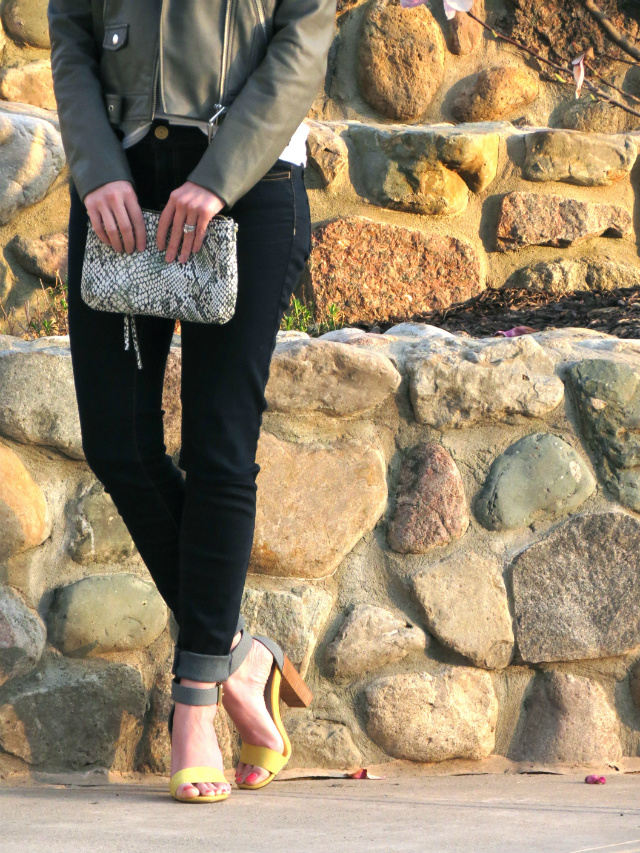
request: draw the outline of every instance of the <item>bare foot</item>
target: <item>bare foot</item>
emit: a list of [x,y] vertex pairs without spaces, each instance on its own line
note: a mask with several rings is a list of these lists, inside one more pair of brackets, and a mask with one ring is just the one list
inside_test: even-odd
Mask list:
[[[213,722],[218,706],[193,706],[175,702],[175,708],[171,741],[172,750],[171,759],[171,776],[183,768],[208,766],[223,770],[223,760],[218,744]],[[201,795],[211,795],[230,792],[229,783],[210,782],[192,784],[186,783],[179,786],[175,794],[182,798],[195,798]],[[212,687],[216,685],[198,682],[182,678],[181,685],[200,688]]]
[[[263,644],[254,639],[249,653],[239,668],[224,684],[223,705],[239,732],[242,739],[246,743],[268,747],[282,753],[284,749],[284,742],[267,709],[264,698],[264,689],[273,665],[273,655]],[[236,769],[236,780],[238,784],[245,782],[252,785],[264,780],[269,776],[269,771],[259,766],[239,762]],[[232,650],[242,635],[237,634],[232,645]]]

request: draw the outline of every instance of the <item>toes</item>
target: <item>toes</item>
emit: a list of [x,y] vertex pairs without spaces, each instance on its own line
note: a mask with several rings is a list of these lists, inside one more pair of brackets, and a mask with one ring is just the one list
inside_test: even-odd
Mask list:
[[194,798],[199,796],[199,792],[198,788],[188,782],[178,786],[176,793],[179,797],[184,798]]
[[258,766],[249,765],[245,765],[245,769],[239,782],[251,785],[257,784],[267,778],[269,774],[266,770]]
[[176,793],[179,797],[192,799],[201,796],[214,796],[218,794],[229,793],[231,788],[228,784],[202,783],[191,784],[185,783],[179,786]]
[[237,766],[235,771],[236,781],[242,781],[247,765],[243,762],[239,762]]

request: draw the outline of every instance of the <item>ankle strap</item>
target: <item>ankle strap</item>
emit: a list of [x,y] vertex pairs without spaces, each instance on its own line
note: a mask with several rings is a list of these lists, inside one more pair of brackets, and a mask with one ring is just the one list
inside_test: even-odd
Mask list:
[[220,704],[222,696],[222,685],[218,684],[212,688],[196,688],[183,685],[174,679],[172,682],[171,693],[172,699],[176,702],[188,705],[201,706]]

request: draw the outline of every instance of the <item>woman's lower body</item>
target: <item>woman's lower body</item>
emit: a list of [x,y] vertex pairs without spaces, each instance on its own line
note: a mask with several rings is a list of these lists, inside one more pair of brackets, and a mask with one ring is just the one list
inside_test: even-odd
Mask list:
[[[229,210],[222,210],[238,223],[238,292],[236,312],[226,325],[181,322],[182,362],[181,370],[182,440],[177,468],[167,453],[163,435],[162,399],[165,367],[175,325],[172,319],[136,315],[142,370],[137,367],[134,349],[124,350],[123,314],[92,309],[81,300],[80,285],[88,216],[75,188],[71,186],[68,292],[70,345],[84,452],[88,464],[111,497],[160,592],[179,625],[174,671],[178,678],[210,683],[229,677],[230,651],[236,631],[254,531],[258,466],[255,459],[263,412],[266,408],[265,389],[279,325],[310,251],[310,217],[302,167],[280,161]],[[157,138],[153,127],[144,139],[126,150],[140,206],[161,211],[172,190],[183,184],[206,148],[207,139],[198,129],[170,126],[166,138]]]

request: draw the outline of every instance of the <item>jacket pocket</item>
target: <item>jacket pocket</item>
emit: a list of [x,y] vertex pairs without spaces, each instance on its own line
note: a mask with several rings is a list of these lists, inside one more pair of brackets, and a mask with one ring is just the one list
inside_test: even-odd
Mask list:
[[115,51],[127,45],[129,25],[128,23],[122,23],[105,26],[105,33],[102,45],[103,49]]
[[105,94],[104,97],[109,121],[113,123],[120,123],[122,112],[122,96],[118,94]]

